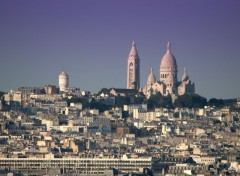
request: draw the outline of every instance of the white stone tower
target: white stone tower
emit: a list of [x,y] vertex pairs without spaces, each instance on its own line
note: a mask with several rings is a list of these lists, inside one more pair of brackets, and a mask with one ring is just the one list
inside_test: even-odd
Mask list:
[[137,51],[135,42],[133,41],[131,50],[130,51],[128,59],[127,77],[127,89],[137,89],[137,91],[140,87],[140,59]]
[[62,71],[60,75],[59,76],[59,85],[60,91],[64,92],[65,90],[66,92],[66,89],[69,85],[69,78],[68,74],[63,71]]
[[160,81],[164,83],[166,86],[166,90],[171,94],[176,92],[177,80],[177,63],[175,58],[171,52],[171,47],[169,42],[168,41],[167,50],[161,61],[160,68]]

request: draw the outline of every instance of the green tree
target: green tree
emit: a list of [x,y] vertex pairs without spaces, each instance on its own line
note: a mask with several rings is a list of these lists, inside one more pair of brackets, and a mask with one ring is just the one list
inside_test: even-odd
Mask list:
[[93,99],[90,104],[90,108],[93,109],[98,109],[100,113],[101,112],[105,112],[103,111],[107,110],[111,109],[111,106],[109,105],[104,104],[102,101],[97,101],[94,99]]
[[130,103],[130,98],[128,97],[120,96],[116,96],[115,99],[115,105],[118,107],[122,107],[124,105],[129,105]]
[[180,107],[197,108],[201,108],[205,106],[206,104],[207,106],[207,99],[197,94],[186,94],[179,96],[175,101],[174,106],[176,107]]
[[150,134],[148,130],[146,129],[148,128],[143,128],[139,129],[133,125],[131,125],[131,133],[135,134],[136,137],[140,137],[147,136]]
[[122,118],[126,118],[129,117],[129,112],[127,111],[122,111]]
[[4,108],[6,111],[6,103],[4,97],[5,92],[4,94],[4,92],[0,91],[0,101],[2,101],[3,110]]
[[212,98],[208,101],[208,105],[210,106],[223,107],[224,105],[224,100],[220,99]]
[[171,108],[173,107],[172,100],[171,96],[170,95],[166,96],[163,96],[159,91],[158,93],[151,95],[147,102],[148,106],[149,109],[160,108]]
[[103,94],[101,93],[108,94],[110,93],[110,89],[104,88],[102,88],[98,93],[98,95]]
[[3,100],[4,96],[5,93],[1,91],[0,92],[0,100]]
[[82,103],[83,109],[91,107],[90,106],[90,104],[88,98],[82,97],[73,97],[70,99],[66,98],[65,100],[66,100],[69,107],[70,103]]
[[145,99],[145,98],[141,96],[142,97],[138,96],[140,97],[135,97],[134,100],[135,105],[136,104],[140,104],[144,103]]

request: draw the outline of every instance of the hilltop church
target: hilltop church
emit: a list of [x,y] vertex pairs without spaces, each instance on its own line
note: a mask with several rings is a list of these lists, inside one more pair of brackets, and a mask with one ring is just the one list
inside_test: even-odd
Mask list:
[[171,95],[173,101],[179,96],[184,94],[187,93],[195,93],[195,85],[189,78],[186,68],[184,70],[181,81],[178,81],[177,74],[178,72],[176,59],[175,58],[171,51],[171,47],[169,42],[167,48],[167,50],[161,61],[160,66],[159,80],[156,80],[156,78],[153,72],[153,71],[152,67],[148,77],[146,85],[144,88],[140,88],[140,60],[136,47],[136,45],[133,41],[132,46],[128,59],[127,78],[127,89],[135,89],[139,90],[145,94],[148,98],[153,94],[155,94],[158,92],[165,96]]

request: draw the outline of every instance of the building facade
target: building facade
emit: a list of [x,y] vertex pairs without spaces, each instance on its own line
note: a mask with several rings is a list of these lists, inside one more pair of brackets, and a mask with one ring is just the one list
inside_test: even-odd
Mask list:
[[9,169],[12,171],[29,171],[34,170],[37,174],[37,172],[42,170],[47,172],[47,169],[61,169],[63,173],[69,173],[70,171],[74,171],[80,174],[102,174],[110,168],[114,168],[127,173],[139,171],[140,168],[151,168],[152,160],[151,158],[139,158],[135,159],[117,158],[82,158],[76,157],[78,158],[0,158],[0,163],[1,169]]

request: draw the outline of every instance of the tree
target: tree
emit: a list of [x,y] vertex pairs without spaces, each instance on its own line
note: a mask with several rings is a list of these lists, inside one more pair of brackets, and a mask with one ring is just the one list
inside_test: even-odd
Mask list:
[[124,105],[129,105],[130,103],[130,98],[128,97],[120,96],[116,96],[115,99],[115,105],[118,107],[122,107]]
[[220,99],[212,98],[208,101],[208,104],[209,106],[222,107],[224,106],[224,100]]
[[174,106],[176,107],[180,107],[197,108],[201,108],[205,106],[206,104],[207,106],[207,99],[197,94],[184,94],[180,96],[175,100]]
[[156,129],[152,128],[149,130],[150,135],[151,134],[154,134],[158,131]]
[[145,95],[141,92],[137,94],[136,94],[134,98],[134,103],[137,104],[141,104],[146,103],[146,99],[147,100]]
[[98,92],[98,96],[99,95],[103,94],[101,93],[108,94],[110,93],[110,89],[104,88],[103,88]]
[[145,103],[144,102],[145,98],[141,96],[137,97],[134,98],[134,103],[139,104]]
[[173,107],[171,95],[165,96],[164,96],[159,92],[155,94],[153,94],[151,95],[147,102],[148,106],[149,109],[160,108],[171,108]]
[[126,118],[129,117],[129,112],[128,111],[124,111],[123,109],[122,114],[122,118]]
[[98,109],[100,113],[101,112],[105,112],[103,111],[107,110],[111,109],[111,106],[109,105],[104,104],[102,101],[97,101],[94,99],[93,99],[90,104],[90,108],[93,109]]
[[0,91],[0,98],[1,100],[4,96],[5,92]]
[[4,95],[5,93],[1,91],[0,92],[0,101],[1,99],[4,103]]
[[139,129],[133,125],[131,125],[131,133],[135,134],[136,137],[140,137],[147,136],[150,134],[148,130],[146,129],[148,128],[143,128]]
[[0,101],[2,101],[2,105],[4,110],[6,107],[6,103],[4,97],[5,92],[4,94],[4,92],[0,91]]
[[88,98],[80,97],[73,97],[70,99],[66,98],[65,100],[66,100],[69,107],[70,103],[82,103],[83,109],[91,107],[90,106],[90,104]]

